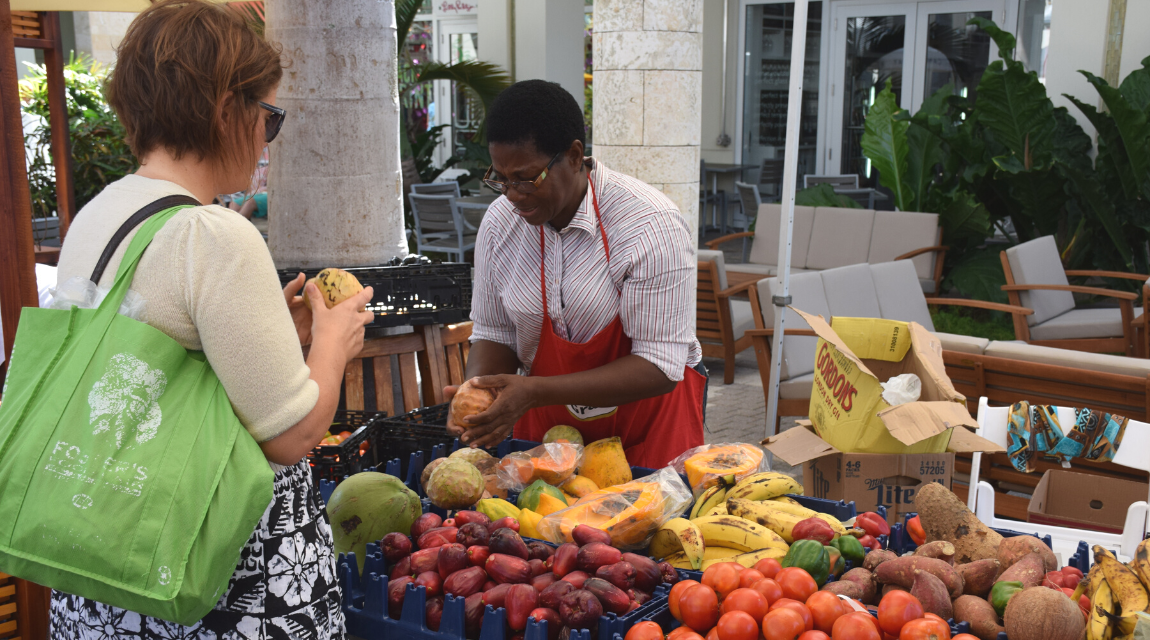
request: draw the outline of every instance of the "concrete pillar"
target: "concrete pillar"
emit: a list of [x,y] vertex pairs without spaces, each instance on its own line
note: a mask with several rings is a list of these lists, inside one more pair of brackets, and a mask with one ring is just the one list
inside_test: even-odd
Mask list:
[[697,229],[702,95],[702,46],[703,0],[595,0],[593,47],[594,71],[593,145],[594,155],[612,169],[630,174],[662,190],[675,202],[690,226]]
[[289,62],[278,92],[278,105],[286,109],[288,115],[279,137],[271,146],[268,186],[269,200],[269,247],[278,267],[374,266],[408,252],[404,233],[400,160],[396,30],[393,0],[345,0],[335,3],[312,0],[278,0],[267,3],[267,39],[281,44]]
[[481,60],[499,65],[514,79],[514,71],[513,40],[510,36],[510,29],[513,23],[510,13],[514,6],[513,0],[483,0],[482,10],[477,12],[478,43],[478,55]]
[[584,0],[516,0],[513,4],[515,15],[514,25],[515,33],[515,80],[542,79],[557,83],[573,95],[580,105],[584,102],[583,80],[584,22]]

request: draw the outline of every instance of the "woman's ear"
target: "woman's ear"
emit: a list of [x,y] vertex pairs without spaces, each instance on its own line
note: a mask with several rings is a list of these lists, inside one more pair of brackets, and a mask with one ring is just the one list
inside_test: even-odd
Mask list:
[[235,115],[233,111],[236,102],[234,92],[229,91],[224,94],[223,98],[217,105],[215,114],[222,126],[222,131],[230,131],[230,127],[233,123]]

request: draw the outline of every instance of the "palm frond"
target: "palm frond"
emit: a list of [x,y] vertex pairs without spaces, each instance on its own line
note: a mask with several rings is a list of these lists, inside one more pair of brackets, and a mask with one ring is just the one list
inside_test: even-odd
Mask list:
[[411,27],[423,4],[423,0],[396,0],[395,5],[395,15],[397,27],[397,36],[396,40],[402,50],[410,31]]
[[435,61],[418,67],[418,83],[436,80],[449,80],[465,86],[475,94],[483,104],[485,110],[489,108],[495,97],[510,85],[510,79],[506,72],[496,64],[480,61],[467,61],[446,65]]

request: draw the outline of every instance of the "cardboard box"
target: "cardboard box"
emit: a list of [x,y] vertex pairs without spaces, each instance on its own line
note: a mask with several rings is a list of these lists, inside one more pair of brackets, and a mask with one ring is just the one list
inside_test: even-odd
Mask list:
[[[937,338],[919,324],[880,319],[835,317],[829,326],[822,317],[795,310],[817,334],[816,360],[809,415],[819,436],[838,451],[850,453],[899,454],[919,453],[940,454],[946,452],[953,427],[977,428],[977,423],[967,410],[965,396],[955,390],[946,373]],[[921,382],[920,401],[891,406],[883,399],[881,383],[906,372],[916,374]]]
[[1047,470],[1034,491],[1028,509],[1028,521],[1034,523],[1091,530],[1110,533],[1122,533],[1124,527],[1129,506],[1134,502],[1147,500],[1148,484],[1118,478],[1060,470]]
[[915,511],[914,497],[924,482],[938,482],[950,489],[956,452],[1003,452],[1002,448],[963,427],[956,427],[948,436],[948,451],[941,453],[895,454],[843,453],[818,436],[809,421],[799,421],[798,426],[761,442],[765,448],[790,465],[803,464],[804,495],[837,500],[854,501],[859,512],[876,510],[878,506],[887,507],[887,520],[892,524],[901,520],[902,514]]

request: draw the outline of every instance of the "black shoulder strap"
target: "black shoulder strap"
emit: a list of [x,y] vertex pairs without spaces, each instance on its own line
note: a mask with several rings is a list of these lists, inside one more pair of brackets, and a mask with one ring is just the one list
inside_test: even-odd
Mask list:
[[200,201],[185,195],[177,195],[163,197],[147,205],[138,211],[122,224],[112,237],[99,259],[91,277],[92,282],[98,284],[103,273],[118,247],[131,231],[153,215],[179,205],[201,206]]

